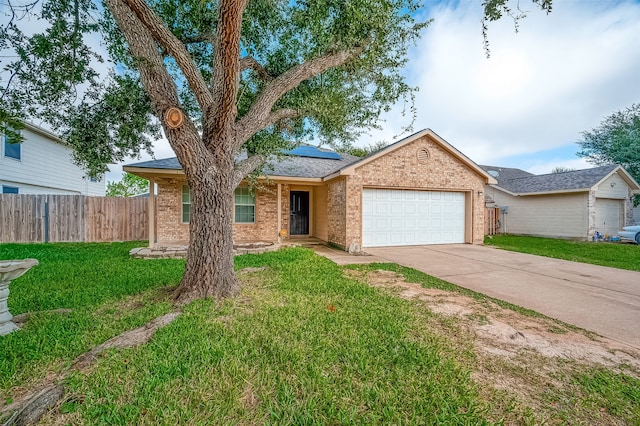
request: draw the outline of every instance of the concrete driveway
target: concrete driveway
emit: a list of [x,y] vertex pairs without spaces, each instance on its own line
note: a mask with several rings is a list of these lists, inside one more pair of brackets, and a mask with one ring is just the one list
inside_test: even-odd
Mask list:
[[458,285],[544,314],[640,349],[640,272],[635,272],[506,251],[487,246],[467,245],[432,245],[407,247],[367,248],[367,253],[389,261],[413,268]]

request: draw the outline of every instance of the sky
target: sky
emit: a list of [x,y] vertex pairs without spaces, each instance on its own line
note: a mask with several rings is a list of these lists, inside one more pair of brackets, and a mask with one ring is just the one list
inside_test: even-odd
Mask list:
[[[558,166],[580,169],[593,166],[576,156],[581,133],[598,126],[604,117],[640,101],[640,2],[584,0],[554,0],[552,13],[547,15],[527,0],[520,0],[521,8],[529,11],[515,34],[513,22],[508,18],[489,24],[489,37],[491,54],[488,60],[483,49],[480,23],[482,12],[479,1],[463,0],[459,2],[445,2],[435,6],[428,15],[435,20],[425,32],[419,44],[412,49],[406,75],[408,83],[419,88],[416,100],[417,116],[414,129],[430,128],[477,163],[519,168],[538,174],[547,173]],[[387,139],[399,132],[406,119],[395,109],[386,118],[384,133]]]
[[[640,101],[640,1],[603,0],[554,0],[552,13],[547,15],[529,0],[519,0],[520,8],[528,12],[515,33],[513,21],[508,17],[489,25],[490,58],[486,57],[482,42],[480,0],[439,1],[428,0],[423,15],[434,20],[410,52],[405,74],[408,83],[420,89],[416,95],[417,118],[413,125],[414,131],[430,128],[478,164],[520,168],[536,174],[549,173],[554,167],[585,168],[593,166],[576,156],[582,131],[593,129],[608,115]],[[357,145],[368,145],[379,141],[392,142],[403,136],[402,129],[410,123],[410,117],[402,115],[403,105],[398,105],[383,117],[382,130],[373,131],[359,141]],[[155,158],[175,156],[165,139],[154,144]],[[106,180],[120,180],[121,165],[112,165]],[[146,154],[139,159],[126,160],[124,164],[151,159]]]

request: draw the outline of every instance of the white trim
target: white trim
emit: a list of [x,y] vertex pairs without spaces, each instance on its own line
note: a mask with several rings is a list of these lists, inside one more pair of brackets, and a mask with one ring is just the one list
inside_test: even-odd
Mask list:
[[[22,150],[22,143],[10,144],[14,146],[16,146],[17,145],[19,153],[19,158],[16,158],[11,156],[7,156],[6,153],[6,147],[8,143],[7,140],[7,135],[3,133],[2,138],[2,157],[5,158],[15,161],[22,162],[23,153]],[[16,132],[21,133],[20,129]]]
[[236,203],[236,192],[241,189],[247,189],[251,196],[251,192],[249,188],[245,186],[239,186],[234,189],[233,196],[233,224],[252,225],[257,223],[257,190],[253,194],[253,204],[238,204],[238,206],[253,206],[253,221],[241,222],[236,221],[236,209],[235,211]]

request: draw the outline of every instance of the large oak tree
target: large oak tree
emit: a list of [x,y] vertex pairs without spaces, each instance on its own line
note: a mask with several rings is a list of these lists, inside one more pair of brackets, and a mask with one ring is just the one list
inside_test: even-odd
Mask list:
[[599,126],[591,130],[582,133],[583,139],[577,143],[582,147],[578,155],[597,165],[616,164],[622,165],[636,180],[640,181],[640,104],[634,104],[624,110],[618,111],[604,118]]
[[[10,0],[0,35],[0,50],[13,51],[17,58],[3,67],[0,115],[0,130],[12,129],[22,119],[43,119],[75,149],[75,159],[93,174],[105,173],[107,165],[150,148],[161,127],[183,168],[192,194],[190,242],[184,275],[175,297],[182,303],[205,296],[228,297],[239,290],[233,271],[232,246],[232,195],[236,186],[264,163],[267,156],[312,134],[318,141],[343,143],[355,139],[363,129],[375,127],[380,114],[400,100],[411,102],[412,90],[400,75],[407,59],[407,50],[427,23],[416,18],[423,13],[419,0],[102,0],[28,0],[19,4]],[[518,20],[522,15],[511,10],[509,0],[484,0],[484,24],[507,14]],[[551,0],[531,0],[541,8],[550,12]],[[25,23],[42,28],[25,34]],[[238,161],[240,151],[248,154]],[[178,121],[168,120],[167,112]]]

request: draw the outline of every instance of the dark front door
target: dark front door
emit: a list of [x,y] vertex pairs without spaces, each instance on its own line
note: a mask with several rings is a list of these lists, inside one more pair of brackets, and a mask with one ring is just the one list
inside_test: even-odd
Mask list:
[[290,191],[290,235],[309,235],[309,192],[303,191]]

